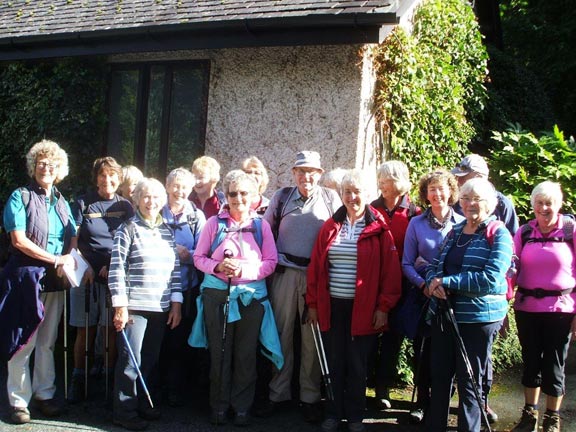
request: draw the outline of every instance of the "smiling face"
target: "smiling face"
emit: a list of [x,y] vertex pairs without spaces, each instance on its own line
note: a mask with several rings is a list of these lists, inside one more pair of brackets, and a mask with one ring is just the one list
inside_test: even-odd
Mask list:
[[103,166],[100,170],[97,177],[97,191],[100,196],[105,199],[112,199],[117,191],[120,181],[118,175],[116,171],[109,167]]
[[549,197],[542,195],[536,195],[533,200],[533,210],[539,227],[545,229],[550,228],[556,225],[558,218],[558,214],[561,207],[561,202],[557,202]]
[[215,187],[217,183],[208,173],[200,170],[193,170],[196,180],[194,187],[194,191],[200,196],[206,196],[208,197],[213,195]]
[[391,204],[390,205],[394,206],[396,202],[401,195],[398,190],[394,179],[387,177],[380,177],[378,180],[378,187],[381,194],[386,204]]
[[250,205],[253,199],[255,192],[253,189],[255,184],[247,181],[237,181],[229,184],[227,194],[227,200],[229,207],[231,216],[236,220],[243,220],[245,216],[249,214],[250,210]]
[[490,214],[487,200],[475,194],[465,194],[460,197],[460,204],[465,217],[470,222],[476,224],[485,220]]
[[323,171],[314,168],[306,167],[296,167],[292,169],[294,180],[299,192],[302,196],[307,197],[311,194],[317,185]]
[[444,181],[434,181],[428,184],[426,197],[433,211],[437,210],[441,211],[447,207],[450,196],[450,188],[448,184]]
[[345,207],[346,207],[348,216],[352,219],[356,219],[364,213],[366,204],[366,199],[367,193],[358,186],[351,183],[347,183],[342,186],[342,200]]
[[46,157],[40,157],[36,161],[35,166],[34,177],[36,181],[42,188],[47,189],[51,188],[55,181],[57,176],[59,165],[55,162]]
[[152,185],[143,188],[138,200],[137,207],[143,218],[149,222],[155,222],[166,200],[165,192],[163,188],[157,188]]
[[192,185],[183,178],[179,177],[176,177],[167,185],[166,190],[168,198],[168,202],[171,209],[181,209],[185,204],[190,193],[192,189]]

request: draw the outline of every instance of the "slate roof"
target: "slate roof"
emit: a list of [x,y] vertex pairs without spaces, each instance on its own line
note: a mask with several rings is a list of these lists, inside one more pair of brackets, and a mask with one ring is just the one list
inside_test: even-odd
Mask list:
[[414,0],[190,0],[0,0],[0,53],[21,48],[38,49],[38,44],[53,47],[58,44],[79,45],[78,40],[88,41],[123,36],[195,33],[196,39],[200,32],[220,32],[243,28],[244,31],[278,33],[279,29],[295,31],[305,29],[304,33],[313,29],[343,29],[348,28],[365,31],[364,39],[374,37],[366,35],[366,30],[397,23],[399,11]]

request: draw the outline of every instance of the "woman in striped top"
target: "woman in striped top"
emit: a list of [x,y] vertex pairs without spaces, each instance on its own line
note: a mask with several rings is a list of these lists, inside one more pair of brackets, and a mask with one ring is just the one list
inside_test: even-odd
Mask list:
[[[133,197],[138,211],[134,217],[120,226],[115,235],[109,274],[109,283],[114,311],[113,323],[117,331],[125,330],[128,339],[145,380],[157,362],[166,325],[173,329],[180,324],[182,299],[179,258],[171,231],[164,223],[160,212],[166,201],[166,191],[159,181],[145,177],[137,184]],[[148,421],[159,418],[160,412],[149,406],[146,397],[137,387],[137,371],[131,361],[123,338],[118,339],[118,359],[116,365],[113,414],[114,423],[131,430],[141,430],[147,427]]]
[[314,326],[319,323],[326,349],[327,360],[334,387],[334,400],[328,402],[325,420],[321,427],[324,432],[336,431],[342,418],[347,418],[350,432],[364,431],[363,416],[365,405],[365,386],[367,370],[367,356],[377,334],[388,327],[388,314],[400,297],[401,270],[394,240],[382,216],[367,203],[368,184],[361,170],[350,170],[342,180],[342,198],[344,205],[322,226],[315,244],[308,270],[306,302],[309,308],[307,321]]

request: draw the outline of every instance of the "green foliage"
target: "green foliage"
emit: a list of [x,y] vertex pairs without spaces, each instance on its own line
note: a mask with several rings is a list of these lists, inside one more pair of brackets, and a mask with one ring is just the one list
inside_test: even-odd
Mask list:
[[396,28],[383,44],[376,49],[374,55],[377,71],[376,110],[383,129],[387,134],[389,158],[400,159],[407,164],[414,178],[438,166],[452,166],[461,158],[471,140],[478,134],[486,95],[484,83],[486,76],[487,54],[472,10],[468,2],[463,0],[427,0],[415,13],[413,35],[408,35],[400,28]]
[[521,347],[518,338],[516,324],[512,307],[510,307],[503,328],[500,332],[493,346],[492,354],[494,371],[497,373],[502,372],[509,368],[522,363]]
[[547,132],[538,137],[531,133],[521,129],[519,125],[515,125],[503,132],[495,132],[493,138],[499,145],[491,151],[491,177],[503,193],[511,196],[521,223],[533,218],[530,202],[530,194],[535,185],[546,180],[556,181],[561,184],[564,196],[564,204],[563,211],[567,213],[574,213],[576,209],[576,187],[573,180],[576,173],[576,144],[573,138],[565,139],[563,134],[556,125],[552,132]]
[[14,62],[0,66],[0,149],[0,202],[4,203],[13,189],[29,182],[25,167],[25,156],[29,148],[35,143],[44,138],[56,141],[67,151],[69,157],[70,175],[58,186],[68,197],[84,192],[90,181],[90,171],[93,160],[101,154],[105,124],[105,63],[99,59],[93,60],[80,59],[74,60],[65,60],[36,63]]
[[[541,80],[552,103],[556,121],[561,129],[569,135],[576,135],[576,64],[576,17],[573,0],[501,0],[501,14],[505,47],[524,66]],[[521,123],[533,131],[540,130],[532,128],[530,124]]]

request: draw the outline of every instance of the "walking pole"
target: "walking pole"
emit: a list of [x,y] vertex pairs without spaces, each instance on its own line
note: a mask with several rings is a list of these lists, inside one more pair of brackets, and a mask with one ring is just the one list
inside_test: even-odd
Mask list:
[[109,321],[110,299],[108,291],[106,289],[105,296],[105,356],[104,364],[105,372],[105,400],[108,401],[109,393],[109,364],[108,366],[109,360]]
[[64,392],[66,401],[68,398],[68,352],[67,329],[67,290],[65,287],[64,291],[63,320],[63,335],[64,367]]
[[425,342],[426,338],[427,337],[423,336],[422,337],[418,353],[416,369],[414,378],[414,382],[411,400],[412,405],[415,401],[415,397],[417,389],[417,388],[420,378],[422,363],[422,358],[424,350]]
[[85,342],[84,365],[84,395],[86,401],[88,398],[88,362],[89,346],[88,342],[89,324],[90,298],[90,288],[91,284],[86,283],[84,292],[85,296],[85,300],[84,304],[85,308]]
[[333,391],[329,369],[326,357],[322,339],[318,322],[316,320],[315,327],[313,323],[310,323],[314,342],[320,365],[322,377],[326,392],[326,396],[330,401],[334,401],[334,396]]
[[482,418],[485,424],[487,432],[492,432],[487,416],[487,414],[484,408],[484,403],[480,394],[478,384],[475,379],[473,369],[468,356],[463,339],[460,333],[458,325],[455,318],[454,312],[448,300],[439,300],[439,306],[445,309],[444,311],[449,322],[451,323],[454,337],[463,360],[469,377],[470,378],[478,405],[481,412]]
[[[222,400],[223,394],[223,380],[224,366],[225,350],[227,331],[227,324],[229,313],[229,303],[230,299],[231,283],[232,277],[230,276],[228,277],[227,286],[226,299],[224,304],[223,311],[224,318],[222,335],[221,348],[220,370],[219,379],[219,383],[220,401]],[[224,258],[231,258],[233,255],[232,251],[227,248],[224,252]],[[219,417],[216,415],[216,424],[218,424]]]
[[131,347],[127,337],[124,329],[122,329],[121,332],[130,358],[134,366],[141,384],[148,400],[150,407],[155,408],[153,403],[150,394],[146,385],[139,366],[137,362],[133,351]]

